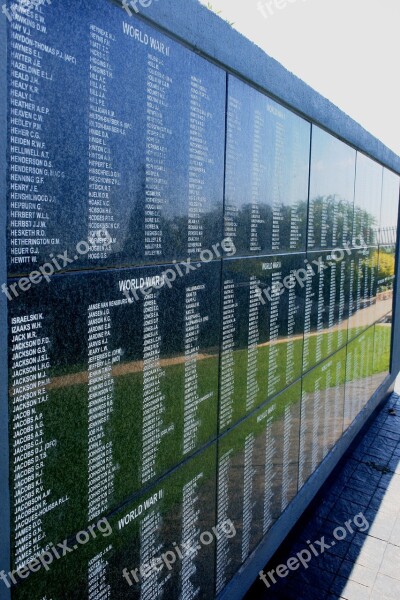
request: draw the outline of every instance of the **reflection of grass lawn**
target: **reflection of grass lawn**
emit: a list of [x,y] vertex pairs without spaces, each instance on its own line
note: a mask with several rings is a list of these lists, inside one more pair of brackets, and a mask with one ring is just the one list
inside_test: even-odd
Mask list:
[[[49,401],[41,405],[40,410],[43,414],[47,432],[51,432],[51,437],[46,437],[45,442],[55,439],[58,445],[48,450],[43,478],[45,489],[51,489],[50,502],[66,495],[70,498],[56,511],[46,513],[43,518],[47,537],[45,542],[58,541],[87,525],[88,485],[88,385],[83,383],[75,384],[68,382],[68,376],[62,382],[62,372],[58,371],[58,385],[49,390]],[[119,465],[114,476],[115,488],[109,499],[109,508],[114,508],[141,489],[143,397],[143,371],[137,371],[114,377],[114,391],[113,408],[108,422],[104,424],[104,443],[112,442],[113,465]],[[156,478],[184,460],[183,450],[185,377],[185,364],[175,364],[172,360],[170,365],[164,369],[165,374],[160,383],[161,390],[165,397],[162,430],[173,424],[175,428],[160,440],[155,466]],[[195,450],[217,436],[218,378],[218,354],[199,361],[197,367],[197,391],[200,398],[214,394],[199,405],[194,416],[200,422]],[[72,372],[88,376],[85,372],[77,368]],[[203,467],[208,471],[208,464]]]
[[373,374],[388,372],[390,368],[391,351],[392,328],[391,324],[377,324],[375,327],[376,334],[375,338],[374,361]]
[[[58,439],[58,446],[48,451],[44,476],[44,487],[52,490],[51,501],[66,494],[72,499],[55,513],[48,513],[45,518],[45,529],[51,541],[58,540],[70,532],[85,525],[87,508],[88,431],[87,418],[88,389],[86,384],[60,386],[49,391],[51,401],[41,406],[47,428],[52,437],[44,440]],[[115,377],[114,411],[105,429],[107,441],[113,441],[113,457],[119,468],[115,476],[116,488],[110,504],[114,507],[140,488],[143,378],[141,371],[128,373]],[[172,364],[165,369],[166,373],[161,385],[167,399],[164,426],[175,423],[175,431],[163,438],[156,462],[157,477],[182,460],[184,377],[184,364]],[[216,436],[216,415],[218,403],[218,356],[200,359],[197,366],[198,374],[198,390],[200,397],[214,391],[213,398],[200,404],[196,417],[202,422],[197,448]],[[362,348],[369,352],[363,358],[363,364],[371,366],[371,372],[364,376],[388,372],[390,358],[391,326],[379,323],[365,332],[365,344]],[[247,372],[247,349],[241,349],[234,352],[234,375],[235,379],[233,424],[246,414]],[[267,400],[268,378],[268,364],[271,346],[260,346],[258,350],[257,379],[260,388],[255,408]],[[288,353],[288,340],[275,345],[273,350],[278,368],[276,375],[278,392],[287,387],[286,378],[286,365]],[[297,386],[284,391],[276,400],[277,404],[274,419],[279,419],[286,406],[300,402],[298,390]],[[291,342],[293,361],[292,367],[293,379],[301,376],[303,339],[299,338]],[[330,357],[332,373],[336,374],[338,362],[342,361],[344,366],[335,385],[343,385],[345,381],[346,348]],[[321,372],[318,368],[309,373],[304,381],[304,391],[311,392]],[[328,332],[324,335],[333,337],[333,348],[338,340],[339,332]],[[243,425],[243,432],[249,431],[258,424],[250,420],[247,425]],[[315,350],[318,336],[310,336],[310,346]],[[81,367],[69,370],[65,374],[81,372]],[[359,337],[349,345],[358,344]]]
[[[274,374],[276,378],[276,387],[278,393],[301,375],[303,358],[303,338],[293,340],[293,362],[288,368],[287,359],[289,342],[285,340],[275,345],[274,350],[278,372]],[[379,337],[380,352],[374,353],[374,326],[367,330],[366,335],[372,338],[372,344],[366,344],[369,349],[369,356],[365,356],[365,364],[373,364],[373,371],[368,375],[382,373],[388,370],[390,355],[391,328],[384,325],[377,325],[376,330]],[[245,405],[247,390],[247,349],[241,349],[234,352],[234,379],[235,385],[234,394],[236,406],[233,419],[233,423],[247,413]],[[258,348],[257,371],[257,380],[259,388],[258,397],[255,406],[258,406],[268,399],[268,369],[271,346],[262,344]],[[322,348],[326,355],[328,347],[337,348],[344,337],[343,330],[323,333]],[[341,370],[338,385],[344,384],[346,377],[345,361],[346,347],[332,355],[328,360],[332,361],[332,370],[336,375],[336,366],[340,361],[344,361],[344,366]],[[320,376],[319,369],[314,376],[311,368],[305,375],[306,391],[312,391],[315,380]],[[318,335],[311,335],[308,340],[310,356],[316,356],[317,345],[321,343]],[[287,379],[288,371],[293,375]]]

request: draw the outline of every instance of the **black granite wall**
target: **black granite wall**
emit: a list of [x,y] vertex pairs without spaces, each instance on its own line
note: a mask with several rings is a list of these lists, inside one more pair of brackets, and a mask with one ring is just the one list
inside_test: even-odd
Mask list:
[[319,127],[313,118],[293,111],[215,63],[147,21],[108,1],[78,0],[72,5],[55,0],[23,14],[12,12],[1,48],[7,97],[0,111],[2,123],[0,177],[6,189],[6,204],[0,209],[2,260],[1,322],[3,329],[0,447],[3,451],[0,597],[33,600],[149,598],[210,599],[221,592],[287,509],[389,375],[391,367],[392,314],[395,282],[399,183],[390,160],[374,160],[353,146]]

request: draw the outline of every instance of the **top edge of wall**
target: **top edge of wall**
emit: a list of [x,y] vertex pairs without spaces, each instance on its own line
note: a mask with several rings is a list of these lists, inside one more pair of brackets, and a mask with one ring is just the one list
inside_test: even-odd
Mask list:
[[[190,46],[196,51],[211,59],[227,70],[254,85],[306,118],[392,170],[400,174],[400,157],[381,142],[345,113],[267,54],[260,48],[233,28],[225,21],[196,0],[145,0],[152,3],[147,7],[140,7],[139,16],[154,23]],[[117,4],[122,4],[121,0],[115,0]]]

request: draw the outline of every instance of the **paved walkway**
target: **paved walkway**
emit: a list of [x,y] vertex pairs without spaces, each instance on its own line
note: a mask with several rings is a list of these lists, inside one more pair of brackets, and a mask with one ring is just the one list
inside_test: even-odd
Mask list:
[[[259,581],[245,597],[249,600],[330,600],[342,598],[348,600],[400,600],[400,397],[394,394],[384,406],[359,443],[351,452],[335,476],[332,483],[317,500],[301,527],[264,570],[269,587]],[[283,564],[281,571],[282,579],[274,572],[275,585],[267,573]],[[291,564],[293,571],[287,568],[290,557],[294,558]],[[303,559],[304,567],[296,558],[299,553]],[[315,556],[311,544],[319,556]],[[325,548],[324,543],[331,547]]]

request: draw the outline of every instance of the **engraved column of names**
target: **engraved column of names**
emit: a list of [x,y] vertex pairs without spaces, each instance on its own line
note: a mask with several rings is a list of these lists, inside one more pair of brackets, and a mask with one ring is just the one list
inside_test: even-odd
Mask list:
[[281,244],[280,234],[281,224],[284,218],[282,210],[284,197],[283,199],[284,192],[282,188],[284,177],[283,173],[285,140],[286,134],[285,127],[285,123],[277,119],[275,126],[274,162],[274,166],[273,171],[274,175],[272,193],[272,251],[279,251]]
[[[217,514],[217,521],[220,526],[229,519],[229,475],[232,462],[232,458],[233,450],[231,449],[220,458],[218,468],[218,491]],[[216,583],[217,594],[225,587],[227,580],[227,570],[231,560],[229,539],[222,535],[217,538],[217,554]]]
[[225,236],[235,240],[237,233],[238,218],[239,208],[236,201],[238,191],[235,183],[237,178],[237,171],[240,163],[241,151],[239,140],[241,132],[240,114],[242,107],[242,103],[231,95],[229,95],[228,102],[227,138],[226,155],[226,183],[225,194],[226,198],[225,215]]
[[275,440],[273,436],[272,428],[274,420],[273,414],[277,406],[273,405],[268,408],[267,415],[268,415],[265,432],[265,456],[264,479],[264,498],[263,521],[263,533],[265,534],[270,528],[273,522],[273,500],[274,494],[273,490],[276,474],[274,471],[274,458],[277,452]]
[[167,111],[171,109],[169,102],[169,91],[173,82],[167,71],[167,58],[164,54],[162,57],[150,52],[147,59],[147,114],[146,139],[145,195],[144,240],[145,245],[144,252],[145,257],[161,256],[163,247],[162,214],[163,208],[167,202],[167,161],[169,150],[168,146],[172,131],[165,123]]
[[315,357],[317,363],[321,361],[323,355],[324,327],[325,298],[324,297],[325,273],[322,268],[319,274],[318,285],[318,293],[317,316],[317,328],[316,349],[316,353]]
[[[302,199],[298,197],[298,177],[292,176],[291,179],[291,184],[289,190],[290,197],[297,199],[293,203],[291,207],[290,241],[290,248],[295,249],[298,245],[302,235],[301,228],[301,219],[299,213],[299,209]],[[300,158],[302,154],[300,135],[300,131],[296,128],[292,139],[291,140],[291,147],[293,159],[291,166],[291,171],[294,173],[299,174],[302,167]]]
[[334,402],[333,413],[334,425],[335,437],[335,441],[339,439],[343,432],[343,401],[342,397],[343,391],[343,383],[341,383],[342,372],[344,368],[340,359],[336,364],[335,375],[335,390],[333,402]]
[[200,548],[199,537],[200,533],[199,522],[200,511],[199,507],[198,486],[204,476],[201,472],[185,485],[183,489],[182,524],[182,548],[191,550],[184,552],[182,561],[181,578],[182,592],[179,600],[192,600],[200,594],[200,588],[194,585],[191,579],[197,572],[196,564],[195,562]]
[[303,390],[302,392],[301,405],[300,435],[299,458],[299,488],[305,484],[307,478],[306,473],[306,468],[308,465],[310,459],[307,455],[308,439],[310,424],[308,420],[308,406],[310,402],[310,395]]
[[[337,292],[336,285],[336,280],[337,266],[335,262],[332,262],[330,268],[330,287],[329,304],[328,323],[328,327],[330,331],[327,342],[327,353],[330,354],[334,351],[333,345],[334,341],[333,335],[331,331],[335,324],[335,313]],[[332,257],[328,256],[327,258],[328,264]]]
[[260,282],[256,276],[251,276],[249,287],[249,319],[248,342],[247,370],[246,403],[246,410],[250,410],[255,405],[259,388],[257,378],[258,354],[259,332],[259,308],[260,306],[259,291]]
[[107,248],[95,233],[101,230],[106,230],[110,235],[119,229],[120,224],[115,222],[112,203],[112,192],[121,187],[121,173],[114,165],[111,146],[112,139],[116,136],[124,138],[131,125],[119,119],[114,111],[109,105],[108,99],[109,89],[113,84],[114,74],[110,54],[113,46],[116,42],[112,34],[91,24],[90,29],[90,88],[89,101],[90,105],[89,120],[89,146],[88,153],[89,167],[88,216],[89,238],[94,240],[89,257],[93,259],[104,258],[107,253]]
[[315,231],[315,212],[316,198],[311,198],[309,202],[308,226],[308,236],[307,245],[308,249],[312,249],[316,246]]
[[[334,247],[338,245],[338,231],[339,209],[339,201],[336,197],[335,195],[331,197],[331,201],[333,202],[333,206],[332,227],[332,247]],[[346,238],[344,236],[342,239],[344,244],[344,242]],[[345,233],[343,230],[343,234]]]
[[354,315],[355,311],[355,307],[353,297],[353,295],[355,287],[355,283],[354,279],[355,275],[355,263],[354,254],[351,258],[350,263],[350,269],[349,292],[349,318],[350,318]]
[[[269,340],[268,363],[268,396],[272,396],[276,393],[280,377],[279,374],[279,370],[282,369],[282,365],[278,365],[279,331],[279,311],[281,295],[280,294],[279,285],[282,280],[282,271],[274,271],[272,275],[270,313]],[[274,263],[273,268],[281,268],[281,263]]]
[[371,260],[370,256],[364,256],[362,277],[363,281],[363,306],[364,310],[362,312],[361,323],[364,328],[368,325],[368,312],[367,308],[372,302],[372,298],[370,294],[371,290],[370,285],[370,276]]
[[161,347],[161,337],[159,327],[159,321],[160,317],[156,294],[152,292],[146,295],[143,301],[144,306],[143,313],[144,319],[143,338],[143,417],[142,434],[143,438],[142,459],[142,484],[151,479],[157,474],[156,462],[162,438],[169,430],[163,430],[165,407],[165,397],[161,388],[161,382],[166,372],[160,367]]
[[289,502],[289,492],[293,482],[290,469],[290,459],[292,436],[294,422],[290,406],[285,407],[284,419],[283,442],[282,480],[281,513],[285,510]]
[[[346,261],[342,260],[340,264],[340,277],[339,292],[338,315],[338,336],[337,347],[341,347],[347,339],[347,327],[345,327],[345,314],[346,300],[345,289],[346,281]],[[351,300],[351,294],[348,299]]]
[[376,273],[377,268],[375,250],[372,250],[369,262],[370,273],[369,282],[369,294],[368,292],[369,300],[369,306],[373,306],[376,299],[375,282],[376,284],[377,271]]
[[[350,223],[348,208],[348,204],[344,201],[341,205],[341,212],[340,216],[342,220],[342,229],[341,242],[344,246],[346,244],[349,237]],[[338,241],[336,239],[333,243],[334,246],[338,245]]]
[[352,346],[352,349],[349,348],[347,355],[346,366],[346,394],[344,414],[344,420],[346,426],[350,425],[353,419],[353,403],[354,385],[352,382],[355,373],[354,360],[355,357],[354,346]]
[[183,452],[185,454],[195,449],[197,442],[198,433],[201,422],[198,412],[201,403],[209,399],[213,395],[213,391],[200,397],[198,391],[198,369],[197,365],[199,358],[201,326],[209,320],[209,315],[201,316],[198,292],[205,290],[205,285],[199,285],[186,288],[185,317],[185,384],[184,407],[184,429]]
[[[362,345],[365,341],[364,335],[363,337],[358,338],[356,344],[354,345],[353,368],[353,376],[352,397],[352,420],[354,420],[361,409],[361,404],[362,400],[361,395],[359,392],[358,385],[362,389],[363,362],[363,356]],[[361,341],[361,347],[359,346]]]
[[44,416],[40,409],[41,405],[49,401],[46,385],[50,382],[49,375],[50,364],[48,354],[49,338],[44,336],[41,331],[46,319],[42,313],[12,317],[11,324],[12,339],[11,343],[12,377],[12,430],[13,434],[12,467],[14,475],[14,520],[15,542],[15,560],[17,567],[23,566],[42,551],[43,540],[46,535],[44,528],[42,517],[68,500],[66,496],[49,503],[48,498],[52,492],[44,488],[43,479],[45,467],[45,461],[52,449],[57,447],[58,443],[56,439],[46,439]]
[[324,384],[325,388],[324,409],[324,418],[323,441],[323,449],[322,454],[324,459],[328,453],[330,446],[333,441],[332,436],[334,432],[335,424],[333,420],[334,400],[335,391],[332,368],[333,366],[333,361],[329,361],[322,369],[325,374]]
[[304,341],[304,369],[308,368],[309,364],[310,356],[310,348],[311,342],[310,338],[311,334],[311,318],[313,298],[312,283],[312,278],[308,270],[308,276],[306,281],[305,300],[305,310],[304,333],[305,334]]
[[110,351],[109,346],[111,334],[111,313],[108,303],[88,306],[88,369],[89,381],[88,390],[89,394],[88,411],[88,443],[89,457],[88,468],[89,472],[88,481],[89,490],[88,501],[88,508],[89,520],[96,518],[109,508],[114,490],[114,478],[115,468],[113,464],[113,442],[106,439],[105,427],[109,422],[113,411],[114,393],[114,381],[112,375],[112,364],[120,361],[120,350]]
[[89,560],[88,569],[88,600],[109,600],[111,597],[111,587],[107,581],[107,573],[109,565],[107,558],[107,556],[112,549],[111,545],[93,558]]
[[259,232],[260,226],[265,222],[261,219],[260,210],[260,203],[265,193],[265,189],[263,189],[263,172],[265,168],[263,165],[264,156],[263,155],[263,139],[265,135],[265,121],[261,111],[255,110],[254,115],[253,144],[252,163],[251,188],[251,199],[250,240],[250,252],[259,252],[261,248],[259,237]]
[[51,109],[41,97],[46,94],[52,96],[54,82],[51,62],[61,60],[72,66],[76,63],[76,58],[46,44],[47,31],[44,15],[33,10],[27,15],[15,14],[11,24],[10,54],[11,60],[10,83],[10,109],[9,113],[10,125],[10,243],[12,264],[28,264],[37,262],[39,247],[45,245],[56,245],[60,243],[60,239],[50,238],[47,229],[58,199],[51,192],[55,181],[64,179],[65,174],[58,170],[47,147],[46,137],[49,132],[47,123],[51,115]]
[[360,313],[361,307],[361,296],[362,274],[361,276],[362,263],[360,259],[360,255],[357,255],[356,262],[356,269],[354,273],[357,277],[356,286],[355,284],[356,294],[355,310],[356,320],[356,326],[359,327],[360,325],[361,317]]
[[[154,558],[160,555],[162,548],[159,537],[159,533],[162,523],[161,513],[157,510],[152,510],[143,518],[140,524],[140,565],[150,564]],[[151,569],[149,575],[142,579],[140,595],[140,600],[153,600],[162,598],[167,576],[160,575],[155,569]]]
[[328,247],[328,241],[327,237],[329,232],[328,217],[328,200],[326,196],[323,195],[321,203],[321,247],[324,248]]
[[311,440],[312,447],[311,462],[311,472],[313,473],[316,469],[319,463],[319,459],[321,440],[320,436],[321,428],[321,424],[323,420],[321,396],[321,376],[315,380],[313,398],[313,410]]
[[243,526],[242,549],[242,561],[245,561],[250,551],[251,531],[253,519],[253,508],[254,500],[253,496],[254,488],[254,479],[256,472],[254,465],[254,458],[255,438],[254,434],[249,434],[246,438],[244,452],[244,476],[243,487],[244,491],[243,504]]
[[233,280],[225,280],[223,290],[223,322],[222,341],[221,364],[221,395],[220,418],[220,427],[224,428],[232,422],[233,414],[234,386],[234,348],[235,344],[234,340],[235,330],[235,309],[237,305],[235,301],[234,283]]
[[296,314],[297,310],[296,301],[296,281],[293,272],[290,275],[290,286],[287,292],[284,292],[288,294],[288,319],[287,323],[288,329],[286,347],[286,386],[295,378],[295,343],[294,339],[296,324]]
[[204,190],[207,177],[207,168],[214,163],[207,143],[206,132],[213,118],[213,113],[209,110],[210,100],[207,89],[200,78],[192,76],[191,81],[190,119],[189,181],[188,208],[188,255],[197,254],[202,251],[204,233],[203,231],[202,216],[207,210],[208,199]]

